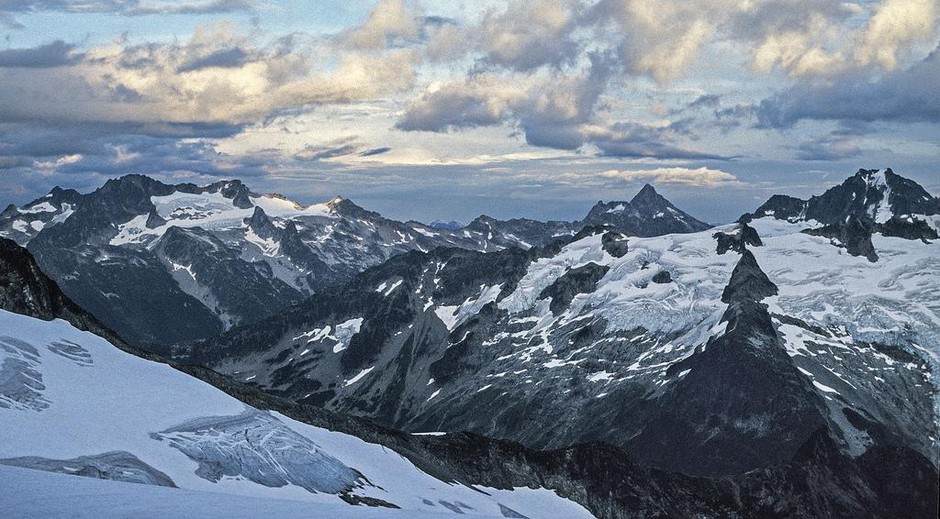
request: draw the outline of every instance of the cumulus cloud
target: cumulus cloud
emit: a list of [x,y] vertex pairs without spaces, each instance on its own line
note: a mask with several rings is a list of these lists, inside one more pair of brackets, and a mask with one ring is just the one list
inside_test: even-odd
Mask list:
[[474,75],[462,80],[438,86],[427,92],[408,106],[396,126],[401,130],[442,132],[473,127],[507,125],[518,128],[529,145],[546,148],[574,151],[586,146],[594,146],[603,156],[636,158],[640,157],[718,159],[723,157],[689,150],[675,144],[680,134],[668,124],[654,124],[635,122],[609,122],[597,116],[596,108],[614,69],[609,56],[593,54],[589,68],[577,74],[548,73],[545,77],[518,74],[507,76],[488,73]]
[[938,21],[938,0],[885,0],[878,7],[869,20],[863,35],[857,58],[863,65],[873,62],[888,70],[896,68],[899,54],[908,48],[911,44],[930,40],[936,33]]
[[420,13],[414,5],[410,5],[404,0],[385,0],[377,5],[371,12],[367,20],[360,26],[346,33],[344,39],[349,44],[355,47],[365,49],[381,49],[398,46],[418,41],[420,31],[419,21]]
[[[417,51],[397,48],[386,52],[360,52],[311,46],[296,46],[280,41],[260,45],[237,33],[229,23],[200,27],[187,42],[179,43],[128,45],[122,41],[89,49],[80,59],[69,66],[40,69],[0,68],[0,80],[11,87],[0,90],[0,114],[8,120],[52,120],[72,122],[179,124],[245,124],[254,122],[274,112],[325,103],[338,103],[375,98],[408,89],[414,80]],[[7,62],[11,64],[22,62],[24,54],[9,55]],[[57,43],[52,49],[66,49]]]
[[429,131],[438,132],[470,127],[495,125],[504,121],[512,111],[512,107],[527,97],[527,88],[523,81],[517,84],[510,84],[491,74],[479,74],[430,89],[408,105],[395,127],[407,131]]
[[572,33],[577,26],[579,3],[573,0],[530,0],[510,2],[504,12],[491,12],[483,19],[479,33],[481,49],[485,54],[487,62],[521,71],[532,70],[544,65],[559,66],[574,59],[578,51],[578,44],[574,39]]
[[614,20],[623,36],[620,46],[620,56],[628,70],[638,74],[647,74],[661,82],[671,81],[679,77],[697,56],[701,46],[714,34],[714,23],[709,14],[711,4],[692,1],[670,0],[659,2],[650,2],[642,0],[606,0],[599,3],[597,18]]
[[630,182],[644,181],[665,184],[678,184],[696,186],[711,187],[741,183],[737,177],[724,171],[705,167],[695,168],[672,167],[664,168],[633,170],[608,170],[600,173],[600,176]]

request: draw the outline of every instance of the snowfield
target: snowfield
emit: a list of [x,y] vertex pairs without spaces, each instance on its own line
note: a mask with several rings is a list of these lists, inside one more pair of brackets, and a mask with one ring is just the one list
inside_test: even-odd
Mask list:
[[167,518],[201,518],[264,517],[275,518],[298,517],[314,517],[346,519],[398,518],[437,519],[455,515],[451,513],[369,508],[332,504],[319,504],[314,507],[305,502],[176,489],[154,486],[78,477],[0,465],[0,516],[10,519],[34,519],[40,517],[98,518],[103,517]]
[[[0,465],[40,468],[65,473],[101,474],[108,478],[153,483],[146,485],[94,480],[9,467],[0,468],[0,517],[135,515],[149,517],[186,516],[219,517],[267,515],[275,516],[313,515],[324,517],[432,517],[459,514],[486,517],[547,517],[592,517],[584,508],[543,489],[496,490],[445,483],[422,472],[402,456],[382,446],[365,442],[355,437],[299,423],[279,414],[254,409],[209,385],[162,364],[146,361],[121,351],[95,335],[77,330],[62,319],[48,322],[0,310]],[[374,498],[399,507],[405,511],[357,507],[346,504],[337,494]]]

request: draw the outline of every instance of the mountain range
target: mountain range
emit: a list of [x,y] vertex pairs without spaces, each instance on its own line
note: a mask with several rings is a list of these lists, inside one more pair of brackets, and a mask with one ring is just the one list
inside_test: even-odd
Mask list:
[[190,184],[168,185],[144,176],[130,175],[109,181],[88,195],[55,187],[48,195],[20,207],[10,206],[0,214],[0,235],[27,246],[47,273],[61,285],[65,293],[129,341],[153,349],[173,343],[212,336],[237,325],[274,314],[325,287],[346,282],[361,271],[411,250],[428,251],[444,246],[484,252],[546,245],[587,225],[608,224],[627,232],[644,235],[706,228],[703,224],[677,209],[647,186],[633,201],[597,205],[582,222],[541,222],[519,218],[502,222],[483,215],[465,226],[437,228],[414,222],[398,222],[359,207],[350,200],[337,197],[325,203],[304,206],[278,195],[253,194],[241,181],[223,181],[201,187]]
[[[809,516],[936,517],[937,508],[940,396],[936,375],[940,356],[940,200],[890,170],[863,170],[809,201],[778,195],[732,224],[711,227],[683,213],[647,186],[629,202],[598,203],[581,222],[500,221],[482,217],[457,230],[390,221],[341,199],[305,208],[274,195],[256,195],[235,180],[206,186],[168,186],[141,176],[122,177],[85,196],[64,189],[0,215],[0,230],[28,248],[0,238],[0,464],[268,499],[299,499],[322,505],[396,506],[411,512],[513,517]],[[132,334],[134,321],[150,312],[149,333]],[[299,257],[316,258],[326,268],[303,270]],[[202,314],[214,316],[216,325],[193,331]],[[2,467],[4,476],[21,482],[21,474]],[[255,310],[225,310],[247,301]],[[194,329],[164,334],[159,326]]]

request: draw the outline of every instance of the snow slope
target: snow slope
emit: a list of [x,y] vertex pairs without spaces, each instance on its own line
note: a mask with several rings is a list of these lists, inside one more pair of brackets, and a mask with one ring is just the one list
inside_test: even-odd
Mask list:
[[[0,310],[0,459],[2,464],[52,468],[58,472],[103,473],[112,479],[168,478],[179,490],[140,486],[140,490],[118,483],[77,483],[64,476],[41,477],[14,469],[2,469],[4,496],[29,489],[58,488],[47,500],[29,501],[39,508],[21,508],[4,497],[0,516],[58,515],[69,502],[96,516],[82,492],[101,492],[133,510],[164,510],[169,516],[191,508],[232,512],[239,501],[250,510],[268,506],[247,497],[304,502],[303,507],[328,506],[322,516],[337,516],[333,511],[350,508],[338,494],[380,500],[410,511],[503,517],[508,509],[532,518],[550,514],[568,517],[591,517],[583,508],[544,489],[492,490],[445,483],[422,472],[397,453],[351,436],[303,424],[277,414],[254,409],[210,386],[162,364],[146,361],[121,351],[95,335],[77,330],[61,319],[49,322]],[[291,515],[301,504],[270,504],[273,514]],[[228,498],[216,494],[241,496],[230,505],[217,505]],[[121,453],[124,464],[108,464],[114,453]],[[355,517],[380,516],[385,509],[376,510]]]
[[198,517],[206,519],[240,517],[326,517],[339,519],[394,518],[439,518],[454,515],[449,513],[419,512],[412,510],[392,510],[329,504],[321,504],[314,508],[305,502],[176,489],[114,481],[85,478],[0,465],[0,516],[11,519],[46,517],[94,518],[107,517],[164,518],[181,518]]

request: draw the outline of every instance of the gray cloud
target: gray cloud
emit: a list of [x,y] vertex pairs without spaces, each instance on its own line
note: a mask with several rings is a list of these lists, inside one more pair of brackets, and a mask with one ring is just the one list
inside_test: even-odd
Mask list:
[[358,154],[362,157],[367,157],[380,155],[391,151],[391,147],[381,147],[377,148],[374,148],[363,151]]
[[862,154],[862,150],[853,139],[837,135],[833,131],[833,134],[801,143],[796,149],[796,155],[799,160],[812,161],[837,161],[857,157]]
[[196,14],[217,14],[252,10],[256,3],[252,0],[208,0],[201,1],[174,3],[145,3],[131,2],[136,6],[123,9],[120,13],[130,16],[136,16],[156,14],[164,15],[169,14],[189,15]]
[[0,0],[0,12],[17,13],[23,13],[49,11],[58,11],[76,13],[117,13],[127,15],[166,14],[215,14],[254,9],[255,0],[235,0],[165,1],[142,2],[138,0],[85,0],[78,2],[71,0]]
[[359,136],[351,135],[331,141],[321,145],[309,145],[292,157],[301,162],[316,161],[354,155],[361,157],[368,157],[381,155],[392,150],[390,147],[386,147],[370,148],[360,140]]
[[483,78],[472,78],[467,81],[447,86],[425,95],[411,104],[396,124],[396,128],[407,131],[423,131],[440,132],[454,129],[496,125],[500,123],[508,112],[509,108],[503,100],[492,99],[485,90],[487,86],[480,84]]
[[75,52],[75,46],[60,40],[32,48],[20,48],[0,50],[0,68],[46,68],[72,65],[78,63],[82,58],[82,54]]
[[859,72],[846,73],[828,81],[803,81],[788,90],[762,101],[757,110],[759,126],[777,128],[789,127],[802,120],[925,122],[940,122],[940,97],[936,92],[936,85],[940,84],[940,47],[929,54],[926,58],[907,69],[884,73],[879,79],[871,82],[866,74]]
[[678,134],[691,132],[685,125],[681,128],[632,122],[609,123],[596,117],[595,109],[615,69],[614,60],[610,54],[592,54],[590,67],[581,75],[553,75],[550,81],[526,83],[484,74],[448,84],[423,96],[408,106],[396,127],[401,130],[443,132],[472,127],[510,124],[517,127],[531,146],[573,151],[588,145],[596,146],[602,156],[625,158],[701,159],[725,159],[717,155],[683,149],[674,142]]
[[236,68],[241,66],[249,60],[249,55],[241,48],[236,46],[228,49],[221,49],[204,56],[199,57],[188,62],[177,68],[177,72],[187,72],[211,67],[226,68]]
[[530,0],[523,2],[510,2],[505,11],[497,14],[491,12],[482,20],[479,36],[481,49],[485,54],[485,62],[519,71],[530,71],[545,65],[557,67],[573,61],[580,51],[580,45],[573,35],[579,24],[578,12],[582,9],[580,3],[573,0]]
[[93,13],[110,13],[128,16],[165,15],[208,15],[230,13],[242,11],[254,11],[256,0],[224,0],[162,1],[144,2],[137,0],[0,0],[0,27],[19,30],[27,28],[16,16],[40,12]]
[[718,108],[722,96],[718,94],[703,94],[694,100],[685,107],[688,109],[711,108]]
[[604,156],[623,158],[641,158],[682,159],[686,160],[699,159],[727,160],[728,158],[719,155],[684,149],[673,144],[670,136],[671,128],[632,123],[617,123],[596,135],[592,135],[590,142],[598,147]]

